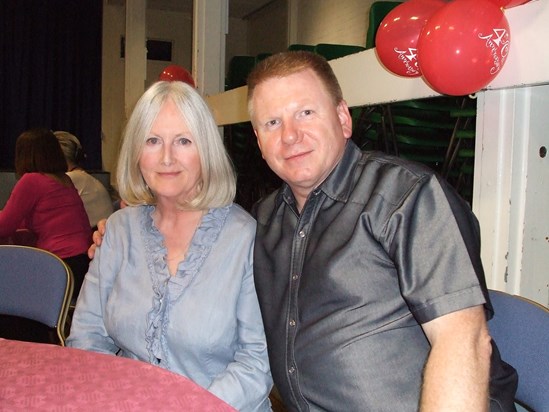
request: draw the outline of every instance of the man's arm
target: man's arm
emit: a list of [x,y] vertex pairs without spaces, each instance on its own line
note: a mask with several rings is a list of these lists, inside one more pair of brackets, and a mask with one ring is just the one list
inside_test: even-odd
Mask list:
[[489,404],[489,383],[491,344],[483,308],[482,306],[476,306],[444,315],[422,325],[431,345],[431,350],[425,367],[420,405],[420,411],[487,411]]
[[91,246],[89,247],[88,252],[88,258],[93,259],[95,252],[96,247],[101,245],[103,237],[105,233],[106,227],[106,223],[107,219],[102,219],[98,221],[97,226],[97,230],[93,232],[92,238],[93,242]]

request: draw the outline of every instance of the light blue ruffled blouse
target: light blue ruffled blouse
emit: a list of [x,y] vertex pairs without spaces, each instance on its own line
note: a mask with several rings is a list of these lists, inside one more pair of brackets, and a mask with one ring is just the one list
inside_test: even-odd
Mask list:
[[127,207],[116,212],[108,219],[106,232],[101,246],[97,249],[78,299],[67,344],[72,347],[119,355],[148,362],[188,377],[240,411],[270,411],[268,395],[272,385],[264,331],[253,280],[253,244],[255,233],[255,222],[251,216],[236,204],[227,207],[210,209],[204,216],[194,235],[185,260],[181,262],[175,276],[169,276],[163,237],[155,226],[152,217],[154,206]]

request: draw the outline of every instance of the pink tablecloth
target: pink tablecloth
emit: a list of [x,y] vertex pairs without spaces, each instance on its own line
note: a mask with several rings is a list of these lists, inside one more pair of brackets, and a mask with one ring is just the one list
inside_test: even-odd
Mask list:
[[0,339],[0,411],[201,411],[234,411],[234,409],[201,387],[186,378],[150,364],[134,360],[52,345],[31,343]]

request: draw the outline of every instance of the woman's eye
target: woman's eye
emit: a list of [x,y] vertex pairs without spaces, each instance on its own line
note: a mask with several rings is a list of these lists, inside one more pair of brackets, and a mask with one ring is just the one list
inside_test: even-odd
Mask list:
[[146,140],[146,144],[149,145],[155,145],[160,143],[160,139],[157,137],[150,137]]
[[177,139],[176,139],[174,143],[177,145],[186,145],[191,143],[191,142],[188,138],[182,137]]

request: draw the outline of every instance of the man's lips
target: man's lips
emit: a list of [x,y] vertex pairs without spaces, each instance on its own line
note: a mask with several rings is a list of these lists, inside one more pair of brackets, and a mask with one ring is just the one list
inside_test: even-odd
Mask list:
[[288,154],[285,158],[286,161],[291,160],[299,160],[304,157],[311,153],[313,151],[301,151],[303,152],[296,153],[289,155]]

